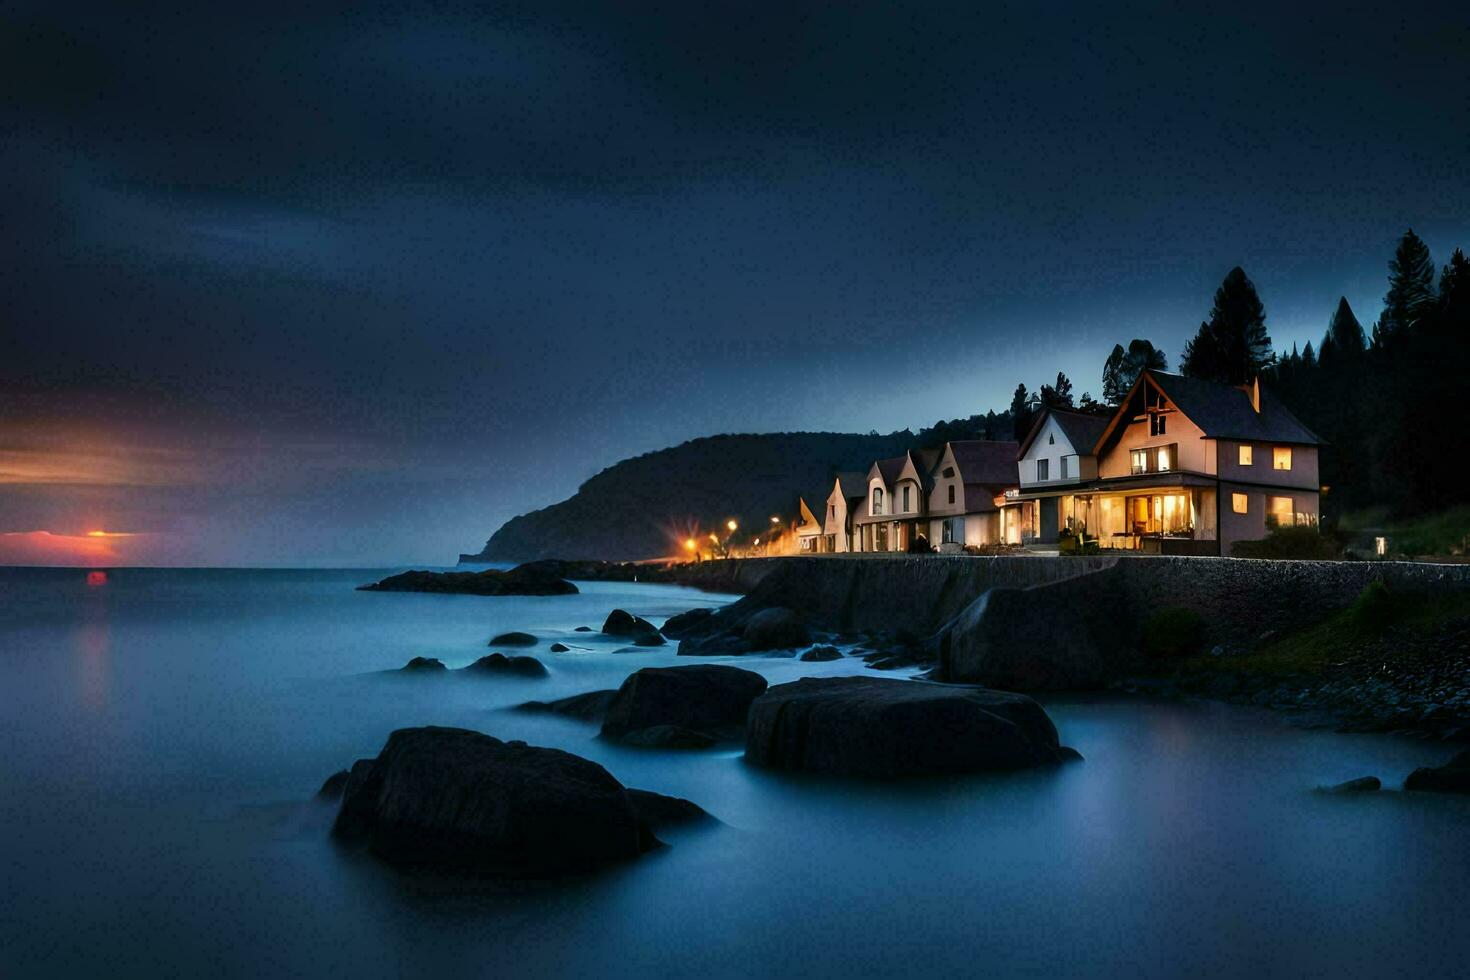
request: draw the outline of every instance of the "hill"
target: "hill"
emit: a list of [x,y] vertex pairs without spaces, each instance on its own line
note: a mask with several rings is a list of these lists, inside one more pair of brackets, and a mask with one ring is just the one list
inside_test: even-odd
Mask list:
[[746,530],[767,525],[774,514],[788,520],[795,515],[797,495],[828,491],[838,470],[866,470],[874,459],[898,455],[915,444],[915,434],[904,430],[889,434],[794,433],[723,435],[702,438],[619,462],[588,479],[571,499],[513,518],[494,533],[479,554],[461,556],[461,561],[520,561],[543,558],[630,560],[673,555],[684,537],[697,529],[721,528],[732,517]]

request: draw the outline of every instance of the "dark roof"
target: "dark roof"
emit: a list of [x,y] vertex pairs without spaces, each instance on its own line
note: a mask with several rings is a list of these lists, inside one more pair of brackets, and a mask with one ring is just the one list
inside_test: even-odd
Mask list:
[[994,484],[966,483],[964,487],[965,513],[978,513],[991,512],[997,510],[994,499],[1006,489],[1016,485],[1016,481],[1012,480],[1008,485]]
[[1018,473],[1016,456],[1020,445],[1013,441],[959,440],[948,443],[963,483],[1011,485],[1017,483]]
[[1043,409],[1018,447],[1012,462],[1018,461],[1023,457],[1039,434],[1048,417],[1054,418],[1078,455],[1091,455],[1109,425],[1109,418],[1062,409],[1048,407]]
[[886,488],[891,488],[901,471],[908,457],[906,455],[897,457],[875,461],[874,465],[878,468],[880,476]]
[[1254,441],[1317,445],[1322,441],[1302,423],[1266,388],[1261,388],[1261,412],[1252,407],[1250,393],[1245,388],[1150,370],[1148,375],[1183,414],[1209,437]]
[[844,497],[851,499],[867,497],[867,475],[859,472],[839,472],[836,477],[836,484],[840,486]]

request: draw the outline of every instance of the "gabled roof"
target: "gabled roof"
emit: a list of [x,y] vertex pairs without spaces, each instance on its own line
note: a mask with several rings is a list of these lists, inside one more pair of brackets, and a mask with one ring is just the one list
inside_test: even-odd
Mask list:
[[860,472],[838,472],[834,485],[834,489],[840,488],[843,496],[849,499],[865,498],[867,493],[867,475]]
[[811,519],[810,521],[803,519],[798,528],[814,524],[819,530],[819,534],[825,519],[828,496],[803,495],[798,498],[799,512],[804,510]]
[[1150,370],[1142,372],[1106,428],[1095,442],[1093,452],[1101,452],[1105,441],[1136,412],[1131,406],[1139,387],[1151,381],[1174,406],[1209,438],[1307,445],[1321,445],[1321,440],[1302,423],[1268,389],[1260,388],[1260,412],[1253,407],[1249,388]]
[[1015,454],[1012,461],[1018,461],[1023,458],[1042,429],[1047,418],[1054,418],[1078,455],[1091,455],[1095,446],[1108,428],[1110,418],[1046,406],[1040,413]]
[[872,480],[875,469],[885,488],[891,489],[909,458],[907,454],[901,456],[875,461],[866,478]]
[[1016,483],[1017,475],[1016,459],[1019,444],[1013,441],[969,440],[958,440],[947,443],[955,462],[959,476],[963,484],[989,484],[1012,485]]

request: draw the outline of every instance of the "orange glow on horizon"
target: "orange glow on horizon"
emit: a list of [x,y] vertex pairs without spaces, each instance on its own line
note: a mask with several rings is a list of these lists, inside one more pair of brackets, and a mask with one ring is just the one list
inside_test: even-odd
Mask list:
[[74,566],[91,567],[129,563],[130,555],[119,549],[132,546],[130,539],[145,537],[135,532],[120,532],[92,531],[76,534],[55,533],[47,530],[0,532],[0,565]]

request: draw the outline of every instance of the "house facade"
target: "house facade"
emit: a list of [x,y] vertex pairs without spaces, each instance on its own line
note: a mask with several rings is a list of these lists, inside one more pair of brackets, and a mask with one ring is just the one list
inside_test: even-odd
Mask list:
[[929,528],[928,539],[941,553],[957,553],[964,548],[999,544],[1002,540],[1000,500],[1004,499],[1004,491],[1015,486],[1015,461],[1019,446],[1014,441],[956,440],[946,444],[931,472],[927,511]]
[[909,550],[920,535],[928,538],[927,495],[932,468],[938,457],[938,451],[918,449],[897,457],[876,461],[867,473],[865,501],[854,521],[857,531],[857,550],[868,552],[903,552]]
[[801,496],[798,500],[798,517],[794,531],[795,554],[814,554],[823,553],[829,550],[825,536],[826,498],[815,494]]
[[1320,440],[1259,384],[1238,387],[1145,370],[1109,420],[1050,410],[1039,419],[1018,454],[1019,488],[1005,504],[1016,512],[1022,541],[1055,542],[1063,531],[1081,531],[1104,547],[1157,553],[1229,555],[1234,541],[1262,538],[1274,524],[1317,524],[1319,512],[1318,455]]
[[839,553],[859,551],[854,519],[862,509],[867,492],[866,474],[855,472],[841,472],[836,475],[833,486],[826,500],[826,511],[823,523],[824,551],[828,553]]

